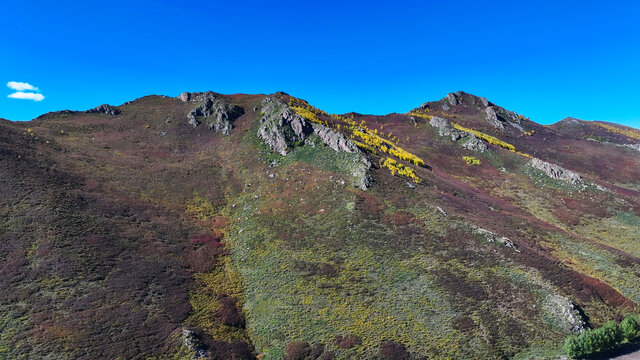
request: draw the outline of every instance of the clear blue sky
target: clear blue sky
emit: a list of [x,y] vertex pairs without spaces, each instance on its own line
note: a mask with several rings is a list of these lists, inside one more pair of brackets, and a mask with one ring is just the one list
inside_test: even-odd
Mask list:
[[[282,1],[46,1],[4,1],[0,9],[0,87],[0,117],[25,121],[48,111],[64,109],[84,110],[106,102],[115,105],[149,94],[178,95],[184,91],[212,90],[223,93],[269,93],[281,90],[305,99],[331,113],[356,112],[379,114],[408,111],[425,101],[440,99],[449,92],[461,90],[487,97],[490,101],[527,116],[537,122],[552,123],[568,115],[589,120],[605,120],[640,127],[640,50],[639,1],[396,1],[351,1],[286,2]],[[15,91],[6,86],[8,81],[25,82],[38,87],[44,101],[7,98]]]

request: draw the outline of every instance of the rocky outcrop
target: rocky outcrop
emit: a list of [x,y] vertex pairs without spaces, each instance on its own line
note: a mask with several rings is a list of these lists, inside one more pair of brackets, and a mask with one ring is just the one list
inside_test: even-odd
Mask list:
[[557,324],[567,330],[577,333],[581,333],[585,330],[587,325],[582,316],[577,306],[565,297],[558,294],[550,294],[545,300],[543,304],[544,309],[552,316]]
[[284,156],[297,144],[301,143],[310,135],[314,133],[313,126],[296,113],[286,104],[274,96],[269,96],[262,101],[262,117],[260,120],[261,124],[258,131],[258,137],[273,150]]
[[84,111],[84,113],[90,114],[97,113],[102,113],[113,116],[120,114],[120,110],[113,106],[107,104],[103,104],[92,109]]
[[356,145],[352,141],[348,140],[345,136],[340,133],[338,133],[327,127],[319,124],[312,123],[314,134],[318,135],[326,145],[336,151],[340,151],[344,152],[355,153],[360,151]]
[[462,140],[462,146],[470,150],[478,152],[483,152],[488,149],[487,145],[481,140],[477,138],[474,134],[454,128],[451,124],[449,120],[435,116],[429,121],[430,125],[438,129],[440,136],[449,137],[454,141]]
[[467,135],[463,140],[462,146],[467,149],[473,151],[482,153],[488,149],[488,147],[485,142],[484,142],[471,133],[467,133]]
[[513,249],[517,252],[521,252],[517,248],[513,241],[508,238],[500,236],[490,231],[477,227],[476,226],[475,232],[480,235],[489,242],[494,242],[505,246]]
[[581,176],[569,170],[563,168],[557,165],[546,162],[536,158],[534,158],[526,164],[531,167],[539,170],[543,172],[548,176],[553,179],[567,182],[573,185],[582,185],[585,183]]
[[206,351],[206,347],[202,343],[202,342],[194,331],[186,329],[183,329],[181,339],[184,346],[190,351],[194,353],[191,359],[205,359],[207,356]]
[[522,125],[522,117],[515,113],[490,103],[485,97],[480,97],[460,91],[447,94],[447,96],[439,101],[434,103],[428,102],[421,105],[420,109],[427,109],[435,106],[437,110],[441,109],[447,111],[456,106],[460,106],[472,109],[480,113],[488,123],[497,128],[504,130],[509,124],[521,132],[525,131]]
[[185,102],[195,102],[200,104],[191,111],[187,116],[189,124],[195,127],[204,122],[212,130],[219,131],[228,136],[233,126],[233,121],[243,114],[244,110],[238,106],[229,104],[223,101],[217,93],[210,92],[204,93],[182,93],[179,98]]
[[496,112],[492,107],[488,106],[487,106],[484,111],[485,111],[485,118],[489,123],[495,127],[502,129],[504,129],[505,128],[503,124],[498,119]]
[[257,135],[270,149],[285,156],[296,146],[303,146],[307,143],[313,144],[313,136],[334,151],[354,154],[354,164],[351,175],[356,179],[356,186],[366,190],[371,184],[371,178],[367,173],[371,165],[366,155],[350,140],[343,135],[323,125],[309,122],[302,117],[276,96],[271,95],[265,98],[262,103],[260,125]]
[[640,152],[640,144],[623,144],[622,146],[629,148],[636,151]]

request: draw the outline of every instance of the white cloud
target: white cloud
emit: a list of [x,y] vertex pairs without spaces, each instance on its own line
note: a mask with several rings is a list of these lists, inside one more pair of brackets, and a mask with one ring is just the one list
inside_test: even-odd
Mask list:
[[7,87],[17,91],[22,91],[26,90],[31,91],[39,91],[38,88],[28,83],[11,81],[7,83]]
[[42,101],[44,98],[43,94],[35,93],[21,92],[19,91],[8,95],[8,98],[19,99],[24,99],[36,101]]

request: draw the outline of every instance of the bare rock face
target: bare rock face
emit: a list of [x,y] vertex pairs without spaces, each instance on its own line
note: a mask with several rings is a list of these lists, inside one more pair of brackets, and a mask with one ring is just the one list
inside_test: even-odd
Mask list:
[[640,152],[640,144],[636,143],[637,144],[623,144],[622,146],[629,148],[636,151]]
[[225,103],[218,94],[211,92],[204,93],[181,93],[180,100],[187,102],[197,102],[201,104],[192,110],[187,116],[189,123],[195,127],[205,122],[211,130],[219,131],[226,135],[230,135],[230,131],[233,127],[233,121],[243,114],[244,110],[238,106]]
[[446,99],[450,105],[450,106],[454,106],[458,104],[458,99],[454,93],[449,93],[446,97]]
[[84,113],[90,114],[95,113],[102,113],[113,116],[120,114],[120,110],[113,106],[107,104],[103,104],[92,109],[84,111]]
[[340,133],[338,133],[327,127],[319,124],[311,123],[315,134],[321,138],[325,144],[335,151],[341,152],[356,153],[360,151],[355,144]]
[[183,92],[179,97],[180,100],[184,102],[189,102],[191,94],[188,92]]
[[485,117],[488,122],[494,126],[501,129],[504,129],[504,125],[498,119],[497,115],[495,111],[492,107],[488,106],[487,106],[484,111],[485,111]]
[[439,135],[444,137],[451,136],[452,141],[456,141],[463,137],[466,132],[456,129],[450,124],[449,120],[440,117],[434,116],[430,121],[430,125],[433,127],[438,128],[439,132]]
[[434,116],[430,121],[430,125],[438,129],[440,136],[447,137],[451,137],[452,141],[457,141],[463,138],[463,142],[462,146],[470,150],[482,153],[488,149],[487,145],[481,140],[477,138],[474,134],[454,128],[448,120],[443,118]]
[[183,343],[189,350],[194,352],[192,359],[204,359],[207,357],[205,347],[194,331],[186,329],[182,329],[182,335],[181,339]]
[[576,185],[584,184],[584,181],[581,176],[569,170],[563,168],[557,165],[546,162],[536,158],[534,158],[528,162],[528,166],[530,166],[543,172],[548,176],[553,179],[567,182],[571,184]]
[[488,149],[488,147],[482,140],[478,139],[475,135],[471,133],[467,133],[466,140],[462,145],[466,149],[482,153]]
[[579,310],[576,305],[565,297],[558,294],[550,294],[543,305],[546,311],[551,314],[555,321],[564,328],[575,333],[582,333],[586,328],[586,323],[582,317]]
[[286,104],[275,97],[269,96],[262,101],[262,111],[263,117],[260,119],[261,125],[258,131],[258,137],[274,151],[286,156],[292,147],[299,143],[303,142],[306,138],[314,132],[312,125],[305,120],[294,111]]
[[350,140],[340,133],[335,132],[331,129],[323,125],[309,122],[299,115],[276,96],[267,96],[261,104],[262,113],[261,124],[258,130],[258,137],[275,152],[285,156],[296,146],[304,146],[313,134],[334,151],[339,152],[351,153],[355,155],[352,176],[357,179],[357,187],[367,189],[371,184],[371,178],[366,172],[372,166],[366,155]]

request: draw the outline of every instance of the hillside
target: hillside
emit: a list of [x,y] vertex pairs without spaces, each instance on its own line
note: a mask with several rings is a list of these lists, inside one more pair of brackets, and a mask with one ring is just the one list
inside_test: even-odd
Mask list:
[[21,359],[527,359],[559,358],[566,336],[640,311],[640,130],[609,123],[568,118],[548,127],[464,91],[450,94],[441,100],[425,103],[402,115],[330,114],[284,92],[268,95],[206,93],[183,93],[180,97],[148,96],[118,106],[102,105],[92,110],[51,112],[28,122],[0,121],[0,358]]

